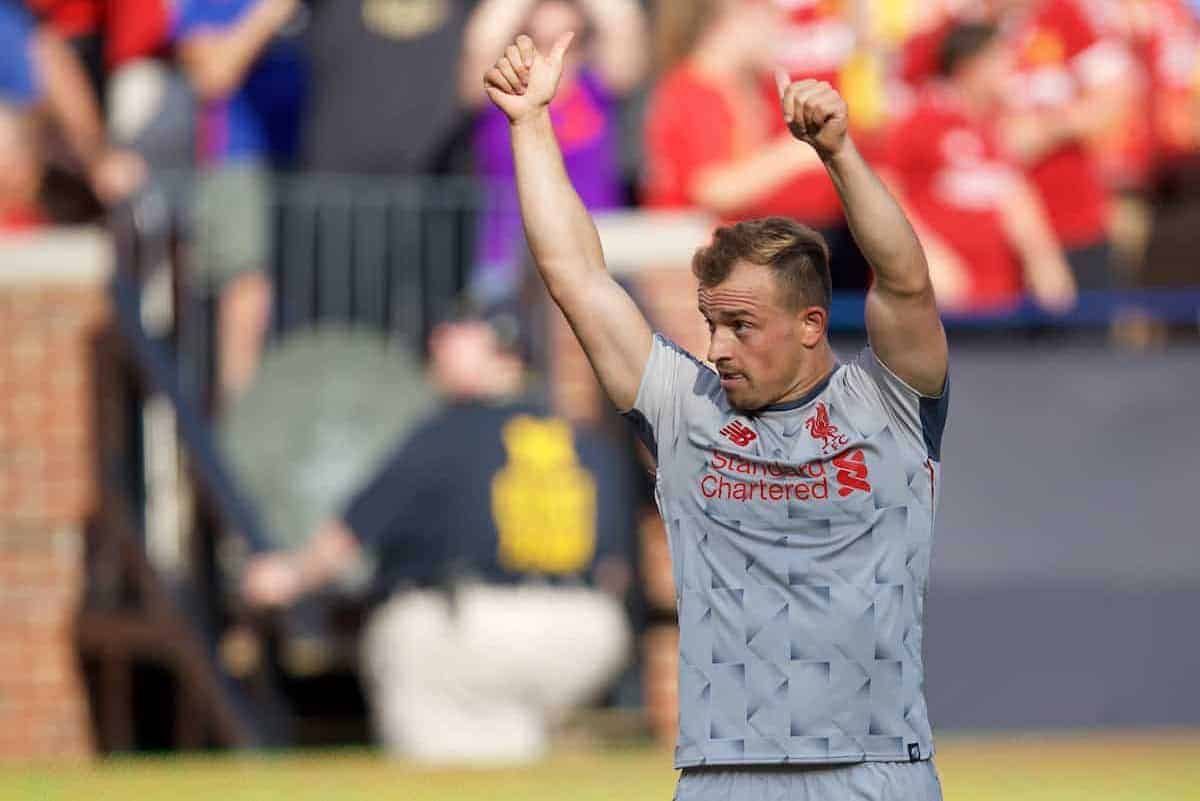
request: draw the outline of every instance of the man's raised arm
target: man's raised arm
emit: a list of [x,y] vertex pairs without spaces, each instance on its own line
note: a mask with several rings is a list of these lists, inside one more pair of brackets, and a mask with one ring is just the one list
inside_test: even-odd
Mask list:
[[844,101],[828,84],[810,80],[790,84],[785,74],[777,76],[785,119],[795,137],[811,145],[821,158],[840,196],[851,232],[876,276],[866,301],[866,324],[871,344],[880,360],[914,389],[931,396],[940,394],[945,384],[948,359],[946,338],[938,315],[926,260],[918,239],[902,210],[857,150],[847,133],[848,110]]
[[618,409],[625,412],[634,406],[653,338],[648,324],[627,293],[608,274],[595,225],[569,180],[551,122],[548,107],[556,92],[572,34],[560,38],[548,55],[539,53],[528,36],[520,36],[484,78],[488,96],[509,117],[520,204],[526,235],[535,262],[552,298],[559,305],[584,349],[602,386]]

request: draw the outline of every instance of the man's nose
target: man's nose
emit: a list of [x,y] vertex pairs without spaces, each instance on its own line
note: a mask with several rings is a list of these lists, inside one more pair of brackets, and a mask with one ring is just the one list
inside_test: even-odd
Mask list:
[[728,333],[718,328],[712,332],[707,356],[709,362],[715,365],[724,360],[729,358],[731,354],[731,350]]

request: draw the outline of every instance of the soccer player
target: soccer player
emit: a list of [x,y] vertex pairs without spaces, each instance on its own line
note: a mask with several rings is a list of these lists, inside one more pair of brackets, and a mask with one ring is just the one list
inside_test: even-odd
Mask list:
[[870,346],[849,363],[838,363],[826,336],[830,299],[827,247],[812,231],[784,218],[749,221],[720,228],[694,258],[699,310],[710,326],[709,367],[653,331],[606,269],[597,231],[566,177],[548,113],[571,37],[568,33],[545,55],[522,35],[483,78],[490,98],[510,119],[520,201],[529,245],[550,294],[563,310],[612,402],[637,422],[658,462],[656,496],[671,546],[680,629],[680,730],[674,763],[682,770],[676,798],[941,799],[923,690],[922,623],[947,395],[947,348],[921,247],[906,218],[847,137],[847,106],[828,84],[779,78],[782,112],[796,138],[816,150],[839,192],[852,232],[877,275],[866,302]]

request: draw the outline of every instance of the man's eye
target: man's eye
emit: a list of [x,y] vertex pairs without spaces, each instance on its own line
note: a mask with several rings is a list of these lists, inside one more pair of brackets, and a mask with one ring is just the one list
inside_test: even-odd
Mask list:
[[734,328],[735,332],[740,333],[750,330],[752,327],[750,324],[744,321],[738,321],[734,323]]

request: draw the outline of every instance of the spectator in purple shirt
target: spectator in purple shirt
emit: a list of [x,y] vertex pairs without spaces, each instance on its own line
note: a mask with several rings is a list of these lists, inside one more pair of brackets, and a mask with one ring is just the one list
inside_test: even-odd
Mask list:
[[522,278],[525,248],[514,180],[514,171],[506,117],[493,106],[482,107],[485,96],[480,78],[519,32],[528,32],[539,48],[547,50],[561,34],[571,29],[583,37],[569,55],[558,94],[551,108],[551,117],[563,151],[566,168],[584,203],[593,211],[618,207],[623,199],[619,154],[617,102],[640,82],[646,69],[646,19],[637,0],[484,0],[473,15],[466,33],[462,93],[466,104],[481,110],[473,137],[477,172],[485,179],[488,206],[482,217],[476,270],[471,282],[471,293],[486,302],[514,295]]
[[220,406],[230,403],[246,388],[256,371],[270,317],[271,283],[266,273],[273,250],[269,212],[272,201],[270,171],[289,166],[296,155],[306,76],[295,26],[299,0],[179,0],[173,32],[182,64],[197,97],[197,175],[195,263],[200,288],[218,295],[217,398]]

